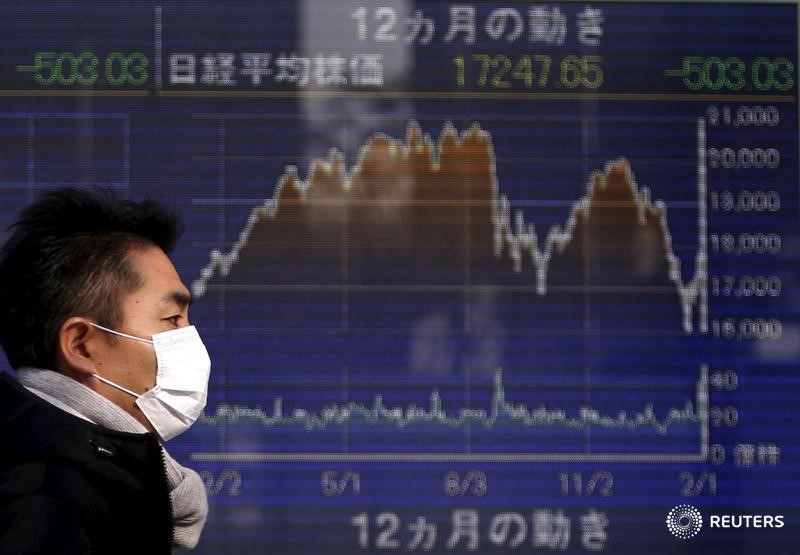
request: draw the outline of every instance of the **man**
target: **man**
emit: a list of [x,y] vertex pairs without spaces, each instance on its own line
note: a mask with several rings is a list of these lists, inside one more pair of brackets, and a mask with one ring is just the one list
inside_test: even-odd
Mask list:
[[177,216],[153,201],[139,203],[121,200],[109,190],[72,188],[49,192],[23,210],[0,254],[0,342],[18,378],[0,374],[0,553],[137,553],[144,554],[169,553],[176,547],[195,547],[209,510],[201,477],[174,461],[160,444],[189,427],[205,406],[210,363],[205,348],[188,319],[189,293],[167,256],[183,230]]

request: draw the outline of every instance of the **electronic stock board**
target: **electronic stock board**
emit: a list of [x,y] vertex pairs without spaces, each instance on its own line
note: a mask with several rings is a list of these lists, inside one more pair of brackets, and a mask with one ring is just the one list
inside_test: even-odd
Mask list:
[[20,209],[51,187],[99,185],[112,187],[128,198],[158,198],[179,208],[188,229],[172,258],[194,298],[190,316],[208,345],[213,364],[208,407],[193,429],[166,445],[174,456],[199,472],[207,487],[211,513],[197,552],[208,553],[794,553],[800,538],[797,409],[800,390],[800,220],[798,216],[797,3],[681,2],[503,2],[278,0],[270,2],[7,2],[0,5],[0,222],[4,230]]

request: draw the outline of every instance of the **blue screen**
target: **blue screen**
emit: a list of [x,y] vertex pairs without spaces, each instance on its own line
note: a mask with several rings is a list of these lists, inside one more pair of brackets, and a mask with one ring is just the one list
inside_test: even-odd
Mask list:
[[202,474],[211,510],[197,553],[652,553],[792,553],[800,540],[797,404],[800,399],[800,220],[798,216],[797,3],[489,2],[310,0],[165,2],[63,2],[5,3],[0,7],[0,228],[45,190],[65,186],[108,186],[133,199],[155,198],[177,207],[188,228],[172,258],[194,299],[190,314],[213,360],[208,406],[194,428],[166,445],[174,457]]

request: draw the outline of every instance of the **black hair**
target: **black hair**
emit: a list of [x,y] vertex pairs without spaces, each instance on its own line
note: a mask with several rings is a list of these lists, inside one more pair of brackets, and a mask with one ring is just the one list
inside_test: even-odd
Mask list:
[[0,341],[12,367],[30,366],[55,369],[58,336],[61,325],[70,317],[81,316],[92,318],[102,325],[113,328],[122,320],[121,299],[141,287],[141,279],[130,262],[128,254],[134,248],[155,245],[169,254],[183,231],[183,226],[176,212],[155,201],[136,202],[122,199],[110,188],[79,188],[75,187],[45,192],[41,198],[21,211],[17,222],[8,227],[11,235],[0,250]]

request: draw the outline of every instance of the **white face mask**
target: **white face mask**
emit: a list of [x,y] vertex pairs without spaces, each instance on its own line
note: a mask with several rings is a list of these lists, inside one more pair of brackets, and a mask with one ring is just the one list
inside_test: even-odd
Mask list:
[[126,334],[92,323],[94,327],[119,336],[154,345],[157,362],[156,386],[142,394],[138,394],[94,373],[95,378],[135,397],[137,405],[154,428],[163,441],[167,441],[187,430],[201,414],[206,404],[208,384],[211,364],[209,355],[195,327],[189,326],[152,335],[152,341]]

